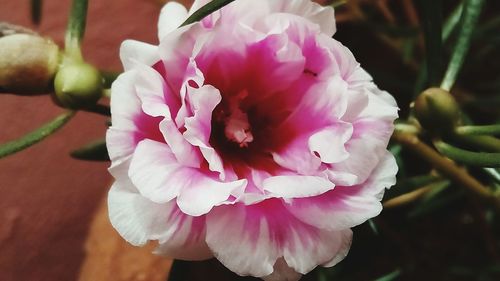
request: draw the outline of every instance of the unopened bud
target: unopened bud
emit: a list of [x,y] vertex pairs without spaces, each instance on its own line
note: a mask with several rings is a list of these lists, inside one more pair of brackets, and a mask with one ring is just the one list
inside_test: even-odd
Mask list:
[[102,94],[103,80],[101,74],[96,68],[89,64],[81,62],[75,62],[73,63],[63,64],[56,75],[54,84],[55,88],[56,99],[62,106],[75,109],[93,105],[98,101]]
[[41,93],[49,90],[59,63],[59,47],[51,40],[32,34],[14,34],[0,37],[0,88],[4,91],[16,93]]
[[458,104],[452,95],[448,92],[439,88],[429,88],[420,94],[415,101],[414,107],[416,116],[422,126],[426,129],[435,134],[446,134],[451,132],[460,123],[460,109]]

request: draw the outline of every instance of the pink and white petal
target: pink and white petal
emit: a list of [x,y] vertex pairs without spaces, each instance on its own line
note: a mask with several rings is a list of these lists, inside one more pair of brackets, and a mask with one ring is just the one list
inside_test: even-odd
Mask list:
[[168,218],[174,206],[172,203],[160,204],[155,203],[141,196],[130,181],[124,180],[119,180],[114,183],[109,192],[108,197],[108,201],[109,217],[112,225],[120,234],[125,240],[134,245],[143,245],[150,240],[166,239],[169,235],[169,225],[167,224]]
[[174,121],[167,118],[164,118],[160,123],[159,127],[167,144],[168,144],[172,152],[179,163],[185,166],[196,168],[200,168],[202,161],[203,163],[203,158],[199,150],[188,142],[184,137],[175,124]]
[[[301,232],[294,232],[293,236],[296,241],[297,248],[286,248],[284,254],[284,259],[288,265],[299,273],[306,274],[315,268],[319,264],[333,264],[336,262],[340,262],[346,256],[351,244],[352,238],[352,232],[349,228],[344,230],[336,231],[324,231],[326,230],[317,231],[316,235],[304,238]],[[305,242],[307,238],[309,241]]]
[[[179,100],[171,99],[167,101],[166,97],[172,97],[173,95],[160,74],[152,68],[144,66],[138,66],[138,71],[136,76],[135,85],[136,92],[141,102],[141,105],[143,112],[153,117],[166,117],[172,120],[168,101],[175,102],[174,105],[179,106]],[[176,111],[176,108],[172,109]]]
[[274,266],[274,270],[272,274],[264,277],[262,279],[266,281],[298,281],[303,276],[287,265],[286,261],[282,258],[279,258],[276,262]]
[[352,230],[348,229],[346,230],[342,230],[340,234],[340,241],[338,250],[336,252],[336,256],[326,263],[321,266],[325,267],[330,267],[334,266],[344,259],[347,255],[351,246],[352,242],[352,234],[353,236]]
[[338,76],[333,76],[329,80],[314,84],[303,96],[301,100],[295,109],[290,115],[287,120],[283,121],[283,126],[292,127],[296,130],[304,131],[305,130],[313,131],[336,122],[346,112],[347,106],[347,83]]
[[209,165],[209,169],[212,171],[219,172],[221,180],[225,180],[225,172],[222,159],[219,155],[209,143],[211,133],[212,119],[212,113],[215,108],[222,100],[219,90],[210,85],[205,85],[198,89],[192,88],[188,89],[188,98],[194,115],[185,119],[185,128],[184,137],[191,145],[199,147],[202,154]]
[[[330,262],[343,249],[341,237],[346,237],[336,231],[332,232],[321,230],[299,220],[287,211],[282,200],[276,199],[269,199],[257,204],[247,206],[240,204],[216,207],[207,216],[207,244],[213,252],[215,257],[231,270],[240,275],[250,275],[258,277],[273,276],[271,274],[276,270],[275,276],[290,276],[289,267],[300,274],[306,274],[319,264],[324,264]],[[281,258],[286,261],[287,266],[276,262]]]
[[336,31],[335,15],[334,10],[331,6],[322,6],[317,3],[307,0],[279,0],[277,1],[271,1],[272,5],[272,11],[276,13],[289,13],[304,17],[320,26],[322,32],[331,37]]
[[385,154],[386,150],[386,144],[387,140],[379,139],[369,135],[366,135],[362,138],[350,139],[346,146],[349,156],[346,160],[338,163],[332,164],[330,170],[341,172],[340,174],[330,173],[333,183],[338,179],[334,177],[338,175],[345,176],[345,173],[351,174],[356,176],[356,182],[353,184],[359,184],[365,181],[371,174]]
[[186,20],[188,16],[188,12],[184,5],[174,1],[169,1],[171,2],[166,3],[161,10],[158,22],[158,37],[160,41],[165,37],[171,32],[176,29]]
[[322,194],[332,189],[336,186],[327,179],[317,176],[282,175],[284,176],[275,176],[265,179],[262,184],[263,184],[264,190],[271,193],[272,196],[286,199],[293,198],[299,198],[315,196]]
[[113,82],[111,90],[112,93],[111,98],[111,110],[112,126],[119,129],[133,131],[138,129],[135,123],[135,118],[142,113],[141,103],[136,93],[135,87],[135,83],[137,75],[137,71],[133,70],[131,71],[127,71],[119,75],[117,79]]
[[320,158],[323,163],[338,163],[348,158],[349,154],[345,148],[345,144],[351,137],[353,132],[353,128],[351,124],[343,122],[339,122],[330,126],[326,127],[315,133],[309,138],[308,142],[310,151],[318,153]]
[[158,48],[159,53],[165,69],[167,73],[166,78],[167,82],[171,87],[173,91],[177,93],[180,92],[186,70],[191,57],[193,53],[193,49],[196,42],[198,42],[203,34],[203,28],[198,25],[188,25],[176,29],[170,33],[160,41]]
[[247,180],[245,179],[229,182],[220,182],[202,173],[193,173],[184,176],[185,185],[177,199],[177,204],[182,211],[184,213],[191,216],[200,216],[208,213],[216,206],[226,204],[232,204],[230,197],[236,193],[242,193],[247,184]]
[[387,151],[382,160],[369,178],[363,183],[356,186],[351,186],[347,187],[339,186],[332,190],[319,196],[301,199],[295,199],[287,206],[289,211],[294,214],[297,218],[307,223],[319,228],[331,231],[337,231],[353,227],[362,223],[371,218],[375,217],[381,212],[382,208],[380,201],[385,189],[395,184],[397,170],[397,166],[393,156]]
[[123,41],[120,47],[120,58],[124,67],[125,71],[132,69],[138,65],[151,65],[159,60],[159,54],[157,46],[142,42],[128,39],[128,40]]
[[175,198],[179,195],[181,190],[186,185],[182,183],[187,180],[183,178],[186,174],[186,169],[178,162],[167,144],[146,139],[139,142],[132,158],[128,174],[132,182],[143,196],[149,200],[158,203],[163,203],[168,202]]
[[321,165],[321,159],[312,153],[309,149],[307,145],[307,136],[301,136],[299,137],[295,137],[291,143],[286,144],[286,146],[280,150],[274,151],[271,153],[274,161],[280,166],[287,169],[291,170],[303,175],[308,175],[317,173]]
[[205,241],[205,217],[197,218],[190,217],[180,212],[174,201],[168,203],[160,204],[152,202],[141,196],[132,184],[128,181],[118,181],[113,184],[108,196],[108,205],[110,221],[115,229],[130,243],[134,245],[143,245],[151,240],[159,240],[160,246],[160,253],[172,257],[194,260],[208,259],[212,256]]
[[205,216],[196,217],[192,217],[185,214],[176,206],[174,210],[169,217],[169,224],[173,225],[171,235],[167,240],[159,240],[159,246],[153,253],[172,258],[184,260],[205,260],[213,257],[213,255],[205,241],[206,231]]
[[130,157],[133,153],[137,144],[135,136],[135,132],[131,131],[121,130],[114,127],[109,127],[106,133],[106,143],[108,152],[110,159],[114,164],[118,164],[122,162],[125,158]]

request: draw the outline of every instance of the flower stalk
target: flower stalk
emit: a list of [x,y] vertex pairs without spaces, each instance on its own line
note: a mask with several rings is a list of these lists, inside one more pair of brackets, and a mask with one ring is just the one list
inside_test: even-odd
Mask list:
[[426,144],[421,141],[417,136],[410,134],[404,134],[395,132],[392,136],[393,140],[412,150],[424,160],[430,164],[444,176],[445,176],[457,184],[462,186],[486,201],[492,202],[496,207],[500,208],[500,198],[493,193],[489,188],[485,186],[469,174],[465,169],[458,166],[452,161],[442,156],[436,151]]

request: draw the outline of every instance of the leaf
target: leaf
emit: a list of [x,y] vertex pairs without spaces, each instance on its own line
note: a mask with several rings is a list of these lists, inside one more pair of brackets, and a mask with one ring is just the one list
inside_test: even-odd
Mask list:
[[460,20],[461,24],[456,44],[453,50],[449,64],[446,72],[440,87],[446,91],[450,90],[455,82],[459,72],[462,66],[470,46],[470,42],[483,5],[485,1],[483,0],[466,0],[464,6],[461,18]]
[[0,145],[0,158],[2,158],[20,151],[33,145],[39,142],[54,133],[63,126],[74,116],[74,112],[70,111],[57,117],[53,120],[32,132],[26,135],[19,139]]
[[456,133],[462,135],[494,135],[492,136],[500,135],[500,124],[496,124],[492,125],[475,125],[457,127],[456,129]]
[[212,0],[212,1],[202,7],[198,10],[196,11],[183,22],[180,26],[181,27],[201,20],[212,13],[220,9],[235,0]]
[[473,166],[486,167],[500,167],[500,153],[473,152],[456,147],[442,141],[435,141],[434,144],[437,150],[447,157],[457,162]]
[[401,275],[401,271],[400,269],[396,269],[396,270],[381,277],[376,279],[375,281],[390,281],[397,280],[395,279]]
[[42,0],[31,0],[31,19],[33,23],[37,25],[40,23],[42,14]]
[[442,71],[442,60],[441,60],[443,52],[442,43],[442,30],[443,20],[442,16],[443,0],[423,0],[421,4],[422,6],[423,17],[422,21],[424,30],[426,56],[427,78],[427,85],[433,86],[438,84]]
[[460,21],[461,16],[463,9],[463,3],[460,3],[452,12],[448,18],[446,20],[443,26],[442,34],[442,38],[443,42],[447,40],[455,29]]
[[105,139],[102,139],[95,141],[84,146],[76,150],[72,151],[70,155],[74,158],[81,160],[94,161],[110,161],[109,157],[108,152],[106,145]]
[[67,52],[79,51],[80,44],[85,32],[87,12],[88,8],[88,0],[73,0],[67,27],[65,37],[65,46]]

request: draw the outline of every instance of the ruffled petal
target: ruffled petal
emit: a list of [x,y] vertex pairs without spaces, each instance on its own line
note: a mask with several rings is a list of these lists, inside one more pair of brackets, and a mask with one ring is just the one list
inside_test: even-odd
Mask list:
[[363,183],[356,186],[346,187],[338,186],[331,191],[316,197],[295,199],[287,207],[290,212],[300,219],[319,228],[333,231],[340,230],[356,226],[364,222],[368,219],[377,216],[383,208],[380,202],[384,190],[395,184],[396,179],[395,176],[398,169],[393,156],[387,151],[382,160],[369,178]]
[[314,227],[300,221],[287,211],[282,200],[274,199],[269,199],[260,203],[248,206],[240,204],[229,206],[221,206],[214,209],[207,215],[207,243],[217,259],[230,269],[240,275],[250,275],[258,277],[270,276],[276,270],[280,270],[274,275],[281,276],[289,276],[288,268],[277,262],[279,258],[283,258],[287,265],[295,271],[302,274],[306,274],[319,264],[326,264],[339,255],[345,255],[344,240],[346,236],[350,236],[350,230],[329,232]]
[[326,178],[314,176],[285,175],[287,176],[274,176],[263,180],[263,185],[264,189],[276,197],[287,198],[299,198],[315,196],[322,194],[334,188],[334,184]]
[[154,203],[141,196],[130,182],[124,181],[118,181],[113,184],[108,196],[108,205],[110,221],[114,228],[130,243],[134,245],[143,245],[150,240],[160,240],[160,253],[169,256],[179,256],[186,259],[194,260],[210,258],[211,254],[204,240],[205,226],[205,219],[189,217],[180,212],[173,202],[161,204]]
[[171,32],[176,29],[187,19],[188,15],[187,9],[181,4],[174,1],[169,1],[171,2],[166,3],[161,10],[158,22],[158,37],[160,41],[165,37]]
[[159,60],[158,48],[157,46],[142,42],[128,39],[128,40],[123,41],[120,47],[120,58],[122,62],[125,71],[132,69],[138,65],[151,65]]
[[351,123],[337,122],[336,124],[326,127],[315,133],[309,138],[309,149],[313,152],[317,153],[323,163],[338,163],[348,158],[349,154],[345,148],[345,144],[351,137],[353,130]]

